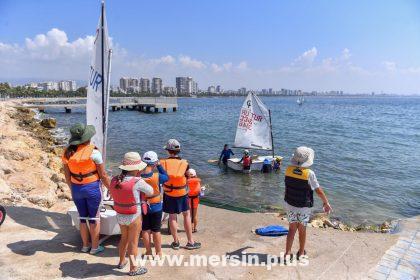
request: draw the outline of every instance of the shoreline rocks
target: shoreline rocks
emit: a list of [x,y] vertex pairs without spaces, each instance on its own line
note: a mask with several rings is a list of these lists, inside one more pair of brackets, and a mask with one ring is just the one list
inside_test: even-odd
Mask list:
[[71,200],[71,192],[65,181],[62,171],[61,161],[60,157],[63,150],[56,146],[60,143],[53,136],[49,130],[56,126],[56,119],[48,119],[39,121],[35,119],[35,112],[27,108],[19,107],[15,108],[17,102],[5,102],[0,102],[0,124],[2,128],[0,132],[0,203],[15,205],[34,205],[49,208],[61,200]]

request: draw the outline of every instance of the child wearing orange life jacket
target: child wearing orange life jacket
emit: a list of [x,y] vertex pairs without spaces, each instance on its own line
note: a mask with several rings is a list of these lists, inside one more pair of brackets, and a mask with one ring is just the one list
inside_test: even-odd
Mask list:
[[244,172],[250,172],[251,169],[252,159],[249,154],[249,152],[248,150],[244,150],[244,155],[239,162],[240,164],[242,161],[243,167]]
[[193,233],[197,232],[198,216],[198,207],[200,199],[198,198],[200,197],[202,192],[201,183],[201,179],[198,178],[194,169],[189,169],[187,172],[188,180],[187,178],[187,183],[189,190],[188,194],[191,213],[192,231]]

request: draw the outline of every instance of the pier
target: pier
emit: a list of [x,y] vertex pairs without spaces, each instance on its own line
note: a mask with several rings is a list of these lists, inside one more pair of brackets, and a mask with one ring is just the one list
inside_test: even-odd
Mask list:
[[[147,113],[152,113],[167,112],[171,110],[176,113],[178,106],[177,97],[111,97],[109,107],[113,111],[119,111],[124,109],[129,110],[134,110]],[[73,109],[80,108],[86,108],[86,98],[35,98],[22,100],[24,107],[37,109],[41,112],[45,112],[49,109],[63,108],[65,113],[71,113]]]

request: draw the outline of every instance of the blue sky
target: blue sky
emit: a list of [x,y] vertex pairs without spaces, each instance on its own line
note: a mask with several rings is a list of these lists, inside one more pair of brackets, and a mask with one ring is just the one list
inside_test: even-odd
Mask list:
[[[352,92],[382,91],[401,93],[420,93],[420,1],[217,1],[158,1],[106,0],[109,31],[115,50],[114,82],[121,76],[162,76],[168,85],[172,85],[175,75],[192,75],[203,89],[212,84],[220,84],[225,88],[237,88],[243,86],[251,88],[299,88],[307,90],[329,90],[340,89]],[[82,50],[78,39],[88,42],[86,38],[94,33],[98,19],[100,0],[46,1],[0,0],[0,69],[0,78],[7,79],[30,78],[58,79],[62,78],[85,79],[84,67],[89,63],[89,50]],[[44,34],[48,40],[41,46],[37,46],[35,55],[29,46],[26,37],[35,43],[37,34]],[[67,38],[54,45],[56,36],[63,38],[63,32]],[[31,61],[32,67],[25,67],[25,61]]]

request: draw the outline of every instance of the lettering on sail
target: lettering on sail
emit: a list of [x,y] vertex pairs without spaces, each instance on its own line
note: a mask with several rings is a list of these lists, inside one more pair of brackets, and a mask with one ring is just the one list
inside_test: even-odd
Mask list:
[[263,116],[252,113],[251,110],[244,108],[242,108],[241,111],[240,118],[238,126],[243,129],[250,130],[252,129],[253,121],[260,122],[263,120]]
[[98,90],[98,86],[103,82],[103,78],[102,75],[91,66],[90,76],[89,83],[90,87],[96,92]]

